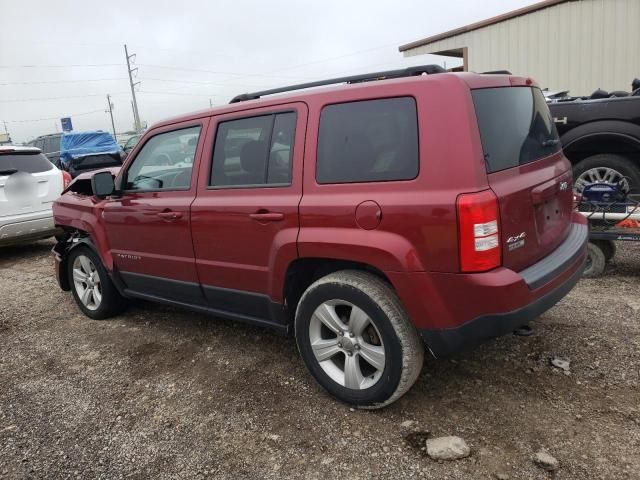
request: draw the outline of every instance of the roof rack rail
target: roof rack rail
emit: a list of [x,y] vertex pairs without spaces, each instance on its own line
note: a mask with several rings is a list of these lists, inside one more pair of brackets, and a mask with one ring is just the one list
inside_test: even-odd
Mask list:
[[512,72],[511,72],[507,70],[493,70],[495,71],[490,71],[482,72],[482,74],[501,74],[512,75]]
[[236,103],[249,100],[257,99],[263,96],[327,85],[342,83],[357,83],[394,78],[399,78],[429,74],[446,73],[445,69],[438,65],[424,65],[422,66],[414,66],[403,69],[384,71],[336,78],[282,87],[250,93],[240,94],[233,98],[229,103]]

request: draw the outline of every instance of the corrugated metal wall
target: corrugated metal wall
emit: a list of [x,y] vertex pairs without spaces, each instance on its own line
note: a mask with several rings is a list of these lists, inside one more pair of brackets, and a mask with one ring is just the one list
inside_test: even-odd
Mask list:
[[506,69],[515,73],[533,77],[543,88],[558,89],[569,89],[573,95],[587,95],[598,88],[609,90],[630,90],[632,78],[640,78],[640,0],[577,0],[561,4],[476,30],[409,50],[404,56],[412,56],[468,46],[468,69],[477,72]]

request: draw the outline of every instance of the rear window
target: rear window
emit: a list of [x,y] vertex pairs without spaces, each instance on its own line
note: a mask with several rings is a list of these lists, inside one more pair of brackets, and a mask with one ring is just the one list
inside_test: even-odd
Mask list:
[[316,178],[319,184],[405,180],[414,179],[418,173],[419,165],[417,116],[415,100],[410,97],[362,101],[330,105],[324,108],[321,114],[318,145]]
[[538,88],[524,87],[503,87],[473,90],[472,94],[488,173],[494,172],[522,165],[548,156],[559,151],[561,146],[553,120],[542,93]]
[[13,170],[29,173],[38,173],[48,171],[54,168],[51,162],[42,153],[24,152],[26,153],[13,152],[9,154],[0,154],[0,175],[5,174],[5,175]]

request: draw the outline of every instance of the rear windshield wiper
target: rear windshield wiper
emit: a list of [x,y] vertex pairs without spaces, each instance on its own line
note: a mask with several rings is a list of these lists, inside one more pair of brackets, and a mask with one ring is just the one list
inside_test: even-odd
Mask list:
[[7,169],[0,169],[0,175],[11,175],[18,172],[18,169],[13,168],[9,168]]
[[560,140],[556,139],[549,139],[542,142],[542,146],[547,147],[555,146],[560,143]]

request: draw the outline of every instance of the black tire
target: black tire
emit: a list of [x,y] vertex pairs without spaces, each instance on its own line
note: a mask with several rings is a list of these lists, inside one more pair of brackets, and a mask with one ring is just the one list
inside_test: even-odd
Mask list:
[[592,242],[599,247],[602,251],[604,255],[606,263],[612,260],[616,253],[617,249],[615,242],[610,240],[592,240]]
[[[307,289],[300,300],[296,311],[295,330],[297,344],[302,357],[312,376],[326,391],[341,401],[363,408],[381,408],[395,401],[408,391],[415,382],[422,368],[424,357],[424,347],[418,333],[406,314],[396,294],[388,284],[379,278],[366,272],[345,270],[330,274],[318,280]],[[311,321],[317,308],[330,301],[345,301],[362,310],[380,338],[379,346],[384,352],[385,361],[384,368],[367,378],[373,379],[378,374],[377,381],[370,386],[361,389],[347,388],[330,377],[317,360],[311,345]],[[346,350],[334,355],[329,361],[339,363],[342,359],[346,373],[347,354],[357,362],[360,370],[367,367],[362,344],[363,351],[357,350],[350,352]],[[342,339],[348,339],[346,334]]]
[[[100,320],[109,318],[123,311],[126,306],[126,301],[119,293],[112,282],[98,255],[89,247],[82,245],[72,249],[67,259],[67,272],[72,293],[77,304],[81,311],[87,316],[95,320]],[[99,278],[101,294],[101,299],[96,308],[89,308],[83,304],[74,280],[73,268],[75,260],[81,256],[87,257],[92,263]]]
[[634,162],[624,156],[612,154],[599,154],[584,159],[573,166],[573,173],[574,183],[587,171],[597,168],[609,168],[618,172],[621,176],[626,178],[629,185],[629,193],[640,194],[640,167]]
[[596,243],[588,242],[588,253],[586,265],[583,276],[587,278],[594,278],[600,276],[604,271],[606,263],[605,255],[602,249]]

